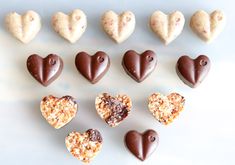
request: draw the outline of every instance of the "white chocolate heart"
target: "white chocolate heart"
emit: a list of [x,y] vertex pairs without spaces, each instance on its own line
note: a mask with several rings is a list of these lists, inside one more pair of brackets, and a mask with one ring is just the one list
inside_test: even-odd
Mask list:
[[57,12],[52,18],[52,25],[54,29],[59,35],[67,40],[72,43],[75,43],[82,35],[85,31],[87,26],[87,20],[86,16],[83,11],[77,9],[73,11],[68,15],[67,15],[61,12]]
[[15,12],[10,13],[5,17],[5,21],[7,29],[9,30],[11,34],[19,40],[24,43],[28,43],[33,39],[34,39],[37,34],[40,30],[41,26],[41,21],[40,17],[36,12],[32,11],[27,11],[26,13],[22,15],[22,16]]
[[135,17],[133,13],[129,11],[124,12],[119,15],[112,11],[107,11],[109,12],[105,12],[102,18],[102,23],[101,21],[104,30],[110,37],[118,43],[120,43],[127,39],[133,32],[135,28]]
[[184,15],[181,12],[177,11],[174,12],[168,15],[167,15],[160,11],[157,11],[153,13],[150,19],[150,26],[152,30],[165,44],[166,45],[173,41],[178,36],[179,36],[183,29],[185,21]]
[[203,40],[208,43],[215,39],[221,32],[223,29],[226,23],[226,19],[224,14],[222,11],[216,10],[209,15],[209,14],[202,10],[199,10],[191,17],[190,26],[195,33]]

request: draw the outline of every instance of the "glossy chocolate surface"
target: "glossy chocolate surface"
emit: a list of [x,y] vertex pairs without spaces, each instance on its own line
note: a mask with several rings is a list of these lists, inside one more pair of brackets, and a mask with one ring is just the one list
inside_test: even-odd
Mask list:
[[139,54],[133,50],[129,50],[124,54],[122,62],[123,67],[128,75],[138,82],[141,82],[147,78],[154,70],[157,64],[157,57],[153,51],[149,50],[146,51],[140,54]]
[[197,59],[192,59],[188,56],[184,56],[180,57],[177,63],[176,67],[176,71],[181,80],[187,85],[193,88],[194,88],[200,85],[207,75],[210,69],[210,61],[208,57],[204,55],[201,55],[196,58]]
[[108,70],[110,66],[110,59],[108,55],[105,52],[99,51],[92,56],[86,53],[87,52],[82,52],[78,53],[75,60],[75,64],[78,71],[88,80],[93,84],[98,82],[105,74]]
[[27,60],[27,68],[31,75],[40,83],[44,86],[48,86],[50,84],[61,74],[63,67],[63,63],[62,59],[58,56],[54,54],[49,54],[47,57],[43,58],[36,54],[32,54],[34,55],[30,55]]
[[155,151],[157,147],[159,142],[159,138],[157,132],[153,130],[147,130],[143,133],[142,134],[134,130],[131,130],[126,134],[125,139],[126,146],[132,154],[142,161],[143,161],[147,158]]

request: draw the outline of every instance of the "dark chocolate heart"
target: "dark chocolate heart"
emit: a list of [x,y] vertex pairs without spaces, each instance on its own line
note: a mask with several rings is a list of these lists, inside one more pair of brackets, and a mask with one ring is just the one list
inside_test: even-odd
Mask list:
[[34,55],[30,55],[27,60],[27,68],[31,75],[40,83],[44,86],[48,86],[51,83],[61,74],[63,67],[63,63],[62,59],[58,56],[54,54],[49,54],[47,57],[43,58],[36,54],[32,54]]
[[108,70],[110,65],[110,61],[109,57],[105,52],[99,51],[92,56],[91,56],[85,52],[81,52],[77,54],[75,61],[75,64],[78,71],[88,80],[93,84],[99,81],[105,74]]
[[158,145],[159,139],[157,132],[153,130],[148,130],[143,133],[142,134],[134,130],[132,130],[128,132],[125,137],[125,142],[126,146],[130,151],[133,155],[134,155],[139,159],[143,161],[151,155],[156,149]]
[[149,76],[154,70],[157,64],[157,58],[154,52],[150,50],[148,50],[146,51],[141,54],[139,54],[133,50],[129,50],[124,54],[122,62],[123,67],[128,75],[138,82],[141,82]]
[[210,69],[210,61],[208,57],[204,55],[200,55],[195,59],[191,59],[190,57],[186,56],[181,56],[178,60],[176,67],[176,71],[181,80],[187,85],[193,88],[197,87],[204,79],[207,75]]

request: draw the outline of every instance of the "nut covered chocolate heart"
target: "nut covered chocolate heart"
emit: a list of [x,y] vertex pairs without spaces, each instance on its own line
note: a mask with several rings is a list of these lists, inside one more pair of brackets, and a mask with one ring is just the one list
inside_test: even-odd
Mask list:
[[65,139],[65,143],[68,150],[74,157],[80,160],[85,163],[90,163],[90,162],[98,153],[101,149],[102,145],[102,137],[99,131],[98,130],[90,129],[88,130],[82,134],[78,132],[73,132],[68,135]]
[[149,157],[156,149],[158,145],[159,141],[159,138],[157,132],[153,130],[147,130],[143,133],[140,133],[134,130],[130,130],[125,136],[125,143],[130,152],[139,159],[143,161]]
[[148,106],[149,110],[157,120],[161,123],[165,125],[167,125],[173,121],[180,113],[184,108],[185,101],[184,97],[177,93],[171,93],[170,95],[166,96],[163,95],[159,93],[155,93],[151,95],[148,100]]
[[78,71],[88,80],[93,84],[98,82],[105,74],[108,70],[110,65],[110,59],[108,55],[105,52],[99,51],[92,56],[91,56],[85,52],[81,52],[77,54],[75,61],[75,64]]
[[50,125],[57,129],[61,128],[62,127],[71,121],[75,116],[77,112],[78,106],[76,102],[77,101],[74,101],[73,97],[69,96],[64,96],[60,98],[55,97],[51,95],[50,95],[43,98],[40,105],[40,108],[42,115],[47,121]]
[[224,29],[226,22],[225,14],[221,11],[220,10],[216,10],[210,14],[202,10],[198,10],[200,11],[195,12],[193,16],[191,17],[190,24],[191,29],[197,34],[200,38],[208,43],[215,39],[222,31]]
[[210,61],[208,57],[204,55],[200,55],[195,59],[191,59],[191,58],[187,56],[183,56],[178,59],[176,67],[176,71],[178,75],[183,82],[189,86],[193,88],[197,87],[203,81],[207,75],[210,69]]
[[141,54],[139,54],[133,50],[129,50],[124,54],[122,62],[123,67],[128,75],[138,82],[141,82],[149,76],[154,70],[157,64],[157,57],[153,51],[149,50],[146,51]]
[[95,104],[97,112],[99,115],[109,126],[114,127],[120,124],[129,114],[131,110],[132,104],[131,99],[126,95],[118,95],[115,97],[108,95],[110,94],[104,93],[98,96],[95,101]]
[[58,56],[54,54],[51,54],[44,58],[43,58],[38,55],[34,54],[30,56],[29,56],[27,60],[27,68],[31,75],[40,83],[44,86],[48,86],[50,84],[61,74],[63,67],[63,63],[62,59]]

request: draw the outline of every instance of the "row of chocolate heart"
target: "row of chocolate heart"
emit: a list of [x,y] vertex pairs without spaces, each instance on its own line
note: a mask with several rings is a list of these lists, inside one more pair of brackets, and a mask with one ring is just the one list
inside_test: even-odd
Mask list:
[[[44,86],[47,86],[51,83],[61,74],[63,67],[63,62],[61,58],[55,54],[51,54],[44,58],[43,58],[38,55],[34,54],[29,56],[27,60],[27,66],[28,70],[33,77]],[[141,82],[149,76],[153,72],[156,67],[157,63],[157,57],[153,51],[147,49],[144,53],[139,54],[133,50],[129,50],[124,54],[122,62],[123,67],[127,74],[131,77],[137,82]],[[204,55],[199,55],[196,59],[192,59],[187,56],[182,56],[178,59],[176,67],[176,71],[180,78],[183,82],[191,87],[197,87],[204,79],[207,75],[210,69],[210,61],[208,57]],[[105,52],[99,51],[91,56],[85,52],[81,52],[76,55],[75,62],[76,67],[79,72],[88,80],[93,84],[98,82],[105,74],[108,70],[110,66],[110,58]]]
[[[174,12],[168,15],[167,15],[160,11],[155,11],[150,18],[149,24],[153,32],[167,45],[179,36],[183,29],[185,23],[185,19],[183,14],[179,11]],[[82,10],[76,9],[68,15],[61,12],[56,13],[52,18],[51,22],[54,29],[60,36],[72,43],[75,43],[82,35],[84,33],[87,26],[87,20],[86,16]],[[216,38],[223,29],[226,21],[224,13],[220,10],[216,10],[209,15],[209,14],[202,10],[200,10],[192,15],[190,22],[190,26],[195,33],[204,41],[209,42]],[[40,30],[41,26],[41,21],[40,17],[36,12],[32,11],[28,11],[22,16],[14,12],[7,15],[6,18],[6,25],[9,31],[18,39],[24,43],[30,42],[37,34]],[[112,39],[118,43],[120,43],[127,39],[134,31],[135,27],[135,15],[130,11],[125,11],[119,15],[112,11],[109,11],[104,13],[102,17],[102,25],[104,30]]]
[[[64,126],[70,122],[75,116],[78,109],[78,105],[74,98],[70,96],[65,96],[58,98],[50,95],[43,98],[40,104],[40,108],[42,115],[47,121],[48,123],[56,129],[58,129]],[[95,102],[95,107],[98,114],[110,127],[115,127],[119,125],[130,114],[132,107],[132,102],[129,96],[120,94],[114,97],[107,93],[103,93],[96,97]],[[86,163],[90,162],[100,150],[102,145],[102,137],[99,131],[94,129],[90,129],[82,134],[75,131],[71,133],[66,137],[65,142],[66,146],[70,153],[78,159]],[[149,110],[158,121],[163,124],[166,125],[172,122],[179,114],[184,108],[185,101],[184,97],[177,93],[172,93],[167,96],[165,96],[160,93],[153,93],[148,99],[148,106]],[[157,133],[153,130],[148,130],[142,134],[132,130],[127,133],[125,137],[125,142],[128,149],[138,158],[143,161],[152,154],[155,150],[158,144],[159,139]]]

